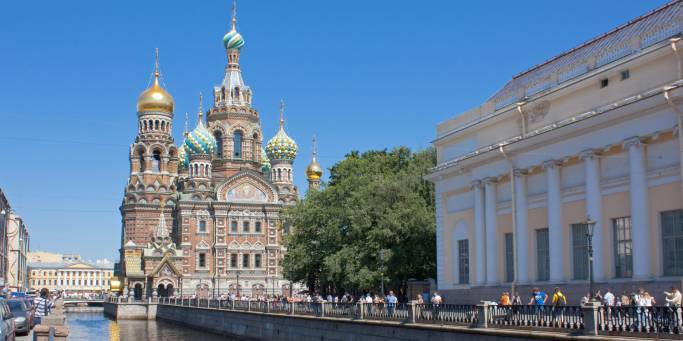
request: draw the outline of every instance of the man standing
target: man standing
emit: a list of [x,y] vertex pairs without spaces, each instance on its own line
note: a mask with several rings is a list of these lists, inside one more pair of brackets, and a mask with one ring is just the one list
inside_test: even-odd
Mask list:
[[554,290],[551,302],[553,307],[552,308],[552,313],[553,323],[555,323],[558,316],[562,317],[564,309],[564,307],[567,303],[566,297],[561,291],[559,287],[555,287]]
[[49,315],[55,304],[49,299],[49,292],[47,288],[42,288],[40,292],[40,296],[36,297],[34,301],[34,307],[35,311],[34,316],[34,324],[40,324],[42,317]]
[[440,306],[442,302],[442,299],[438,292],[434,292],[432,299],[431,297],[431,302],[433,306],[433,308],[435,320],[438,320],[440,316],[439,317],[439,312]]
[[390,290],[388,295],[386,298],[387,306],[389,317],[392,317],[394,313],[395,308],[398,302],[397,298],[392,290]]
[[680,291],[675,287],[671,287],[671,292],[664,292],[666,301],[668,306],[674,311],[674,315],[676,319],[676,324],[679,329],[679,333],[681,332],[680,329],[682,324],[681,320],[682,316],[681,308],[682,296]]

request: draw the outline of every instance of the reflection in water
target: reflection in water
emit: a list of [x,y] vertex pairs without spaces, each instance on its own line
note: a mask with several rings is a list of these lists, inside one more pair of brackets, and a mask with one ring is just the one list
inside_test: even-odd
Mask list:
[[101,313],[68,313],[67,317],[70,330],[69,340],[77,341],[86,340],[133,341],[145,340],[164,341],[179,341],[183,340],[202,341],[230,340],[224,337],[183,327],[163,321],[118,321],[110,320]]

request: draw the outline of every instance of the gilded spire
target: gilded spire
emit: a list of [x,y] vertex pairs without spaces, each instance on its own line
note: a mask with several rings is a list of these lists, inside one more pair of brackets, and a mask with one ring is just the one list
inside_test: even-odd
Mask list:
[[157,48],[155,48],[155,60],[154,71],[154,75],[155,79],[159,77],[160,73],[159,72],[159,49]]
[[189,123],[189,116],[187,111],[185,114],[185,122],[183,136],[187,136],[189,132],[188,121]]
[[201,92],[199,92],[199,102],[198,119],[198,123],[204,122],[203,121],[203,110],[202,105],[203,97]]
[[174,107],[173,97],[164,89],[159,84],[160,73],[159,68],[159,55],[158,48],[155,48],[154,77],[153,84],[139,95],[137,105],[137,111],[140,112],[156,112],[155,111],[168,113],[172,114]]
[[232,11],[232,30],[235,31],[236,31],[236,25],[237,21],[236,17],[237,13],[237,4],[236,0],[233,0]]
[[309,188],[314,189],[318,189],[320,181],[323,174],[323,169],[317,161],[317,140],[315,135],[313,135],[312,144],[312,158],[310,163],[307,167],[306,172],[307,179],[309,183]]
[[316,136],[314,133],[312,140],[312,160],[315,161],[316,161],[317,153],[317,141]]
[[280,106],[280,128],[283,129],[284,125],[284,118],[285,104],[284,99],[281,99]]

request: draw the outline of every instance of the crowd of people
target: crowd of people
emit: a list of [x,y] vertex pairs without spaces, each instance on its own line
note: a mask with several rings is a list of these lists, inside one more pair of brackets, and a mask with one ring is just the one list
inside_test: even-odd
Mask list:
[[[593,301],[601,302],[601,304],[607,307],[618,307],[622,306],[641,307],[650,307],[654,306],[658,303],[653,296],[642,288],[632,292],[630,294],[624,291],[619,295],[614,293],[608,287],[603,295],[599,289],[593,297]],[[554,288],[552,295],[549,295],[537,287],[532,290],[530,298],[527,304],[538,306],[567,306],[568,299],[558,286]],[[682,299],[681,292],[676,287],[672,287],[670,292],[667,291],[663,292],[664,302],[666,306],[673,307],[680,307]],[[518,293],[511,294],[506,291],[501,294],[497,304],[502,306],[515,305],[524,305],[523,301]],[[591,301],[591,294],[587,293],[579,302],[583,305]]]

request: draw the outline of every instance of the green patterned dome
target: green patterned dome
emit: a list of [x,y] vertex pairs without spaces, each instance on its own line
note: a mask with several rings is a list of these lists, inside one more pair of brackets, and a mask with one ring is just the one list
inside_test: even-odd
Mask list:
[[262,172],[266,173],[270,172],[271,168],[270,160],[268,158],[266,152],[264,148],[262,148],[261,161],[261,168]]
[[298,147],[296,143],[293,139],[288,136],[284,130],[283,124],[281,124],[279,130],[275,136],[267,143],[266,149],[267,155],[270,160],[287,160],[292,161],[296,158]]
[[183,141],[183,142],[178,149],[179,168],[182,169],[187,169],[187,168],[189,164],[189,155],[187,152],[186,146],[185,145],[185,141]]

